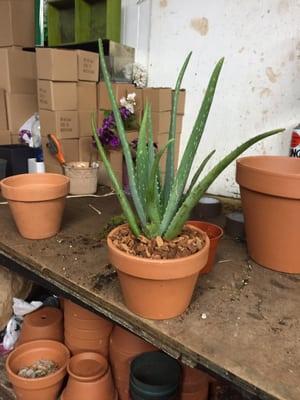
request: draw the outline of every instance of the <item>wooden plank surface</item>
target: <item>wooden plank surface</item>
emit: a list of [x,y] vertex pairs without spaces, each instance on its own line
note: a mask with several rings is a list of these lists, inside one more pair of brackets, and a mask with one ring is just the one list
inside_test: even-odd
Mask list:
[[[300,400],[300,354],[299,345],[300,311],[299,307],[300,297],[300,276],[280,274],[258,266],[248,258],[244,245],[226,237],[222,241],[218,256],[218,261],[213,272],[201,278],[195,292],[191,306],[183,315],[175,319],[157,322],[143,319],[129,312],[123,304],[119,286],[115,272],[108,262],[105,244],[99,244],[99,233],[105,223],[111,216],[119,213],[119,207],[115,197],[68,199],[62,230],[55,238],[39,241],[33,241],[22,239],[17,232],[6,205],[0,205],[0,261],[9,266],[17,263],[22,271],[52,285],[56,289],[92,309],[105,315],[171,354],[192,366],[200,367],[231,382],[263,399]],[[102,212],[100,216],[91,208],[90,204]]]

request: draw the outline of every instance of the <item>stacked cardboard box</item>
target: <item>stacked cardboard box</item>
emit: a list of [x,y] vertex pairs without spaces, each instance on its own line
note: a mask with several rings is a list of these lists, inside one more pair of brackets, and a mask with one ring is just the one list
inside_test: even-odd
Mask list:
[[1,0],[0,3],[0,103],[0,144],[9,144],[12,142],[18,142],[18,135],[19,129],[27,119],[37,111],[36,90],[36,82],[35,53],[22,50],[22,47],[34,47],[34,0],[25,0],[21,2],[14,0]]
[[38,48],[37,53],[38,98],[41,128],[41,132],[43,139],[44,158],[47,171],[56,172],[60,172],[61,169],[56,160],[50,153],[45,145],[47,141],[47,135],[55,133],[57,137],[60,141],[65,155],[66,162],[75,161],[90,161],[92,150],[92,143],[90,125],[91,114],[97,110],[96,87],[96,81],[98,80],[99,70],[98,55],[94,53],[83,51],[68,50],[44,48]]

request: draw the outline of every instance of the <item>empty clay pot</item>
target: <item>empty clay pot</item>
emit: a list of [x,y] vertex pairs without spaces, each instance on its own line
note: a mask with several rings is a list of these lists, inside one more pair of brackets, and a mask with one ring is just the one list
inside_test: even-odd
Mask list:
[[[57,400],[58,395],[62,386],[66,371],[67,362],[70,356],[69,350],[61,343],[55,341],[45,340],[38,340],[22,344],[9,354],[6,363],[6,369],[8,376],[8,378],[12,385],[18,400]],[[59,369],[54,373],[42,378],[30,379],[20,377],[17,375],[19,370],[24,367],[28,366],[41,359],[46,360],[51,360],[55,362],[59,365]]]
[[[205,266],[208,260],[209,246],[209,240],[206,234],[202,232],[205,238],[205,243],[203,248],[199,251],[191,256],[174,259],[162,260],[148,259],[128,254],[118,249],[113,243],[111,238],[117,230],[125,227],[121,225],[111,231],[107,238],[109,257],[111,263],[117,270],[123,296],[126,305],[130,311],[145,318],[159,320],[171,318],[175,317],[183,313],[189,305],[197,280],[199,273]],[[197,227],[189,226],[193,229],[200,231]]]
[[95,352],[103,355],[103,356],[107,357],[109,352],[108,350],[109,344],[109,337],[106,337],[98,339],[90,340],[83,338],[76,337],[71,335],[70,336],[65,331],[65,343],[73,355],[83,352]]
[[120,400],[129,400],[129,385],[130,365],[132,360],[138,355],[142,353],[154,351],[157,349],[154,346],[125,329],[115,325],[110,338],[109,356],[113,374],[115,383],[119,396]]
[[64,338],[63,327],[63,316],[62,311],[58,309],[53,307],[44,307],[25,316],[22,326],[20,336],[18,341],[18,345],[27,342],[34,340],[39,340],[43,339],[54,340],[61,342],[63,342]]
[[237,162],[237,174],[236,179],[240,186],[243,212],[244,213],[246,237],[249,254],[256,262],[264,266],[278,271],[290,273],[300,273],[300,265],[297,250],[299,243],[298,233],[300,218],[300,166],[299,159],[280,156],[254,156],[241,158]]
[[60,229],[61,222],[65,204],[65,199],[69,189],[69,178],[62,175],[49,173],[41,173],[37,174],[24,174],[12,176],[4,179],[0,182],[3,197],[7,199],[12,214],[15,222],[20,233],[24,238],[31,239],[44,239],[56,235]]
[[116,396],[116,393],[113,382],[110,369],[106,359],[99,354],[90,352],[83,353],[73,356],[70,360],[67,367],[69,377],[67,385],[61,397],[62,400],[80,400],[85,399],[92,400],[114,400]]
[[205,373],[197,369],[191,368],[187,366],[183,365],[182,368],[182,378],[180,400],[207,400],[208,398],[209,385],[210,377]]
[[188,221],[188,224],[192,225],[199,228],[207,234],[210,240],[209,254],[208,259],[206,266],[202,269],[200,273],[203,274],[207,273],[211,271],[214,265],[217,248],[219,241],[222,237],[224,232],[223,231],[223,230],[220,226],[210,223],[202,221]]

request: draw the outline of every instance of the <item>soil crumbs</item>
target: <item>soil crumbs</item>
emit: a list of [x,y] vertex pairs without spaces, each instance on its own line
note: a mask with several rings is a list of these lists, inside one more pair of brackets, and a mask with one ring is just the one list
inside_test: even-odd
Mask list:
[[194,254],[203,248],[205,244],[205,238],[202,233],[194,230],[187,227],[183,229],[181,234],[174,239],[169,241],[164,239],[159,236],[155,238],[149,239],[142,235],[137,238],[131,232],[128,227],[122,227],[111,237],[113,244],[120,250],[128,254],[145,258],[154,259],[173,259],[190,256],[190,255]]
[[59,368],[59,367],[54,361],[50,360],[38,360],[31,365],[20,369],[18,372],[18,376],[25,378],[32,379],[38,378],[45,377],[56,372]]

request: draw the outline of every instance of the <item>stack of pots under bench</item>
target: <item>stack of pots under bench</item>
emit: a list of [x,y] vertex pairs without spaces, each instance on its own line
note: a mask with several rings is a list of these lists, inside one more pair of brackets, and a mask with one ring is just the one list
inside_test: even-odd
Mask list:
[[102,354],[106,358],[108,357],[109,347],[109,339],[113,326],[111,322],[81,307],[70,301],[65,299],[64,304],[65,339],[65,343],[73,355],[85,352],[93,352]]
[[205,373],[197,369],[193,368],[183,365],[182,368],[182,378],[181,393],[180,400],[207,400],[208,398],[209,385],[210,377]]
[[115,383],[119,396],[119,400],[129,400],[129,388],[130,366],[132,360],[139,354],[156,350],[156,348],[142,339],[126,330],[118,326],[115,326],[110,338],[109,355],[111,365]]

